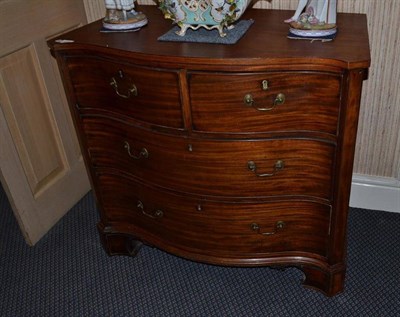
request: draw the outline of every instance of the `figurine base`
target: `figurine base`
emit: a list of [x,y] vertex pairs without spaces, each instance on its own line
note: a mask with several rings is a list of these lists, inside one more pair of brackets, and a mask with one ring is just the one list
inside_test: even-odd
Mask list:
[[126,20],[118,19],[119,20],[104,18],[103,21],[103,28],[109,30],[115,31],[134,30],[138,30],[142,27],[146,25],[147,25],[148,21],[146,17],[143,13],[139,12],[132,11],[126,13]]
[[293,39],[317,40],[325,41],[329,41],[333,40],[336,36],[337,32],[337,27],[325,30],[303,30],[292,28],[290,28],[288,36],[288,38]]

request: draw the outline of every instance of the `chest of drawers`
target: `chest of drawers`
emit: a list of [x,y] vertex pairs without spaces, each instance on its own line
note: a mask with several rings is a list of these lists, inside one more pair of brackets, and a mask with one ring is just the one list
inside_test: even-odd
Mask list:
[[286,11],[248,10],[243,18],[253,18],[255,23],[237,45],[228,45],[158,42],[157,38],[169,29],[170,25],[155,7],[143,8],[151,23],[137,33],[101,34],[99,21],[61,36],[69,43],[48,42],[60,68],[81,147],[97,201],[101,219],[98,226],[103,245],[109,254],[135,255],[143,243],[192,260],[219,265],[244,266],[297,266],[305,273],[304,285],[320,290],[330,297],[343,290],[346,267],[346,226],[361,90],[370,62],[365,15],[339,14],[339,35],[332,43],[311,43],[286,39],[287,26],[281,22],[291,14]]

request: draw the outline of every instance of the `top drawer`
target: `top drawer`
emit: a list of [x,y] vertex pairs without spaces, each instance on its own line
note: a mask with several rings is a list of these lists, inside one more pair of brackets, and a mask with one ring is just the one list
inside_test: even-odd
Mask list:
[[332,74],[309,72],[284,72],[228,74],[220,73],[202,73],[191,73],[189,78],[193,129],[198,131],[224,133],[270,132],[283,131],[316,131],[336,135],[340,101],[340,94],[341,76]]
[[183,118],[181,109],[178,72],[159,69],[154,69],[119,63],[92,57],[83,57],[68,57],[67,63],[74,92],[80,108],[91,111],[104,111],[128,117],[151,124],[175,128],[183,128]]

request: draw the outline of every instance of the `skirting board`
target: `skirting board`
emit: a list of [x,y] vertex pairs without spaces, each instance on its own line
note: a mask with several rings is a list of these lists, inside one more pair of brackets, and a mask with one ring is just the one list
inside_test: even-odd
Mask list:
[[352,179],[352,183],[350,199],[350,206],[352,207],[400,213],[400,180],[393,178],[388,178],[354,174]]

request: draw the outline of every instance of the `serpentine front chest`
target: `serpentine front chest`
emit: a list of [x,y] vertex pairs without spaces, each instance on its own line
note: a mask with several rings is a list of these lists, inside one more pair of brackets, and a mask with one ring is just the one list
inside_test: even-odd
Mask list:
[[297,266],[304,272],[306,285],[332,296],[343,290],[346,267],[346,225],[362,83],[366,79],[370,60],[366,19],[364,15],[338,14],[338,38],[327,43],[290,40],[286,38],[287,26],[282,22],[291,12],[248,9],[242,19],[253,19],[254,23],[242,39],[235,45],[164,42],[157,41],[171,26],[156,7],[142,7],[149,20],[149,25],[134,33],[100,33],[101,20],[60,36],[68,43],[59,43],[56,39],[49,42],[60,68],[84,159],[89,173],[101,216],[98,226],[104,247],[109,254],[135,254],[143,243],[192,260],[220,265],[239,266]]

